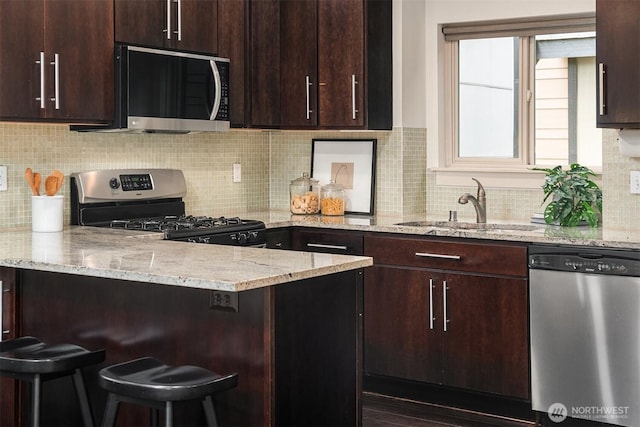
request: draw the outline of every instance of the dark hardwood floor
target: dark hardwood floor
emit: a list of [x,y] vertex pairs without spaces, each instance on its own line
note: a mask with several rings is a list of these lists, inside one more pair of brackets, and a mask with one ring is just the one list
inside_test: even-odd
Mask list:
[[535,427],[535,422],[504,417],[487,415],[472,411],[462,410],[434,404],[428,404],[407,399],[393,398],[373,393],[363,393],[363,427],[396,427],[400,426],[413,427]]

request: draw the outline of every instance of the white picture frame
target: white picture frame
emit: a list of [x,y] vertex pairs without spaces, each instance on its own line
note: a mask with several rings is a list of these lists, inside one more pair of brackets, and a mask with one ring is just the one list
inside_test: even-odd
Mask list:
[[333,180],[345,187],[345,214],[354,214],[373,215],[374,211],[376,154],[377,139],[312,139],[311,176],[318,181],[321,186],[327,185]]

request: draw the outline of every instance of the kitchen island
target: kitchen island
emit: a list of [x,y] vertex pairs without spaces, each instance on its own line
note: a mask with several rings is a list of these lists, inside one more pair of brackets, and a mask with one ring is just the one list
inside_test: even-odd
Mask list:
[[[0,233],[0,278],[3,282],[3,329],[9,332],[2,339],[31,334],[49,342],[64,341],[106,350],[106,365],[144,356],[154,356],[169,364],[196,364],[220,373],[238,372],[238,387],[215,398],[220,425],[361,425],[362,272],[372,262],[371,258],[163,241],[160,234],[73,226],[61,233],[32,233],[28,230],[11,230]],[[72,386],[61,379],[46,384],[42,420],[49,425],[72,425],[80,423],[73,399],[55,397],[73,395]],[[1,425],[12,425],[26,408],[11,404],[14,394],[14,382],[2,381]],[[87,383],[96,419],[101,420],[106,394],[97,387],[97,372],[102,365],[87,370]],[[145,425],[148,413],[145,409],[123,404],[119,418],[120,425]],[[198,406],[187,405],[175,411],[180,425],[200,425],[203,417]]]

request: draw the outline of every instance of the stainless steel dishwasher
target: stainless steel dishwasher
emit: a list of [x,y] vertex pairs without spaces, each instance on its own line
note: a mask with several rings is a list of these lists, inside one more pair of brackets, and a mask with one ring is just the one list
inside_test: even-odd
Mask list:
[[569,417],[625,426],[640,426],[640,255],[639,251],[575,247],[533,245],[529,249],[531,369],[532,405],[534,410],[547,413],[551,420],[558,423]]

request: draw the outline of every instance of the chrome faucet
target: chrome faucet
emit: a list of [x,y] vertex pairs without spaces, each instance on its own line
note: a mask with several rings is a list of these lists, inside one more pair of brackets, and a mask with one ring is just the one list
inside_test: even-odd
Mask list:
[[473,178],[471,179],[476,182],[478,186],[477,195],[476,197],[468,193],[464,193],[458,200],[458,203],[465,204],[471,201],[476,211],[477,217],[477,223],[486,223],[486,194],[484,189],[480,182],[477,179]]

